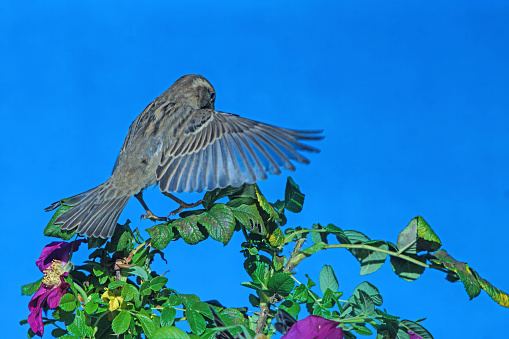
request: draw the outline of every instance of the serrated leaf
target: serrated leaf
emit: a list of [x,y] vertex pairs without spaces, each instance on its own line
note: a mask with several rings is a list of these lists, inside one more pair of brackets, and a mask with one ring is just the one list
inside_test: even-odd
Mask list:
[[509,295],[501,290],[495,287],[490,283],[486,280],[480,277],[478,273],[472,269],[471,270],[477,279],[477,280],[481,286],[495,302],[504,307],[509,308]]
[[253,184],[256,194],[257,200],[261,208],[269,215],[270,219],[270,220],[274,220],[274,221],[279,219],[279,215],[272,205],[271,205],[261,193],[257,185]]
[[84,314],[82,310],[77,310],[75,315],[74,320],[71,324],[67,326],[67,329],[70,334],[81,338],[86,337],[92,337],[94,331],[91,327],[86,325],[86,319]]
[[402,320],[401,322],[405,327],[413,332],[423,339],[433,339],[433,336],[421,325],[415,322],[407,320]]
[[329,289],[333,292],[337,292],[337,291],[339,287],[338,281],[333,270],[331,266],[327,265],[324,265],[321,270],[319,276],[319,283],[320,289],[324,294],[327,289]]
[[155,291],[158,291],[162,289],[167,282],[168,280],[168,278],[161,276],[156,276],[158,277],[154,277],[151,281],[150,279],[150,288]]
[[77,301],[73,293],[67,293],[61,297],[59,306],[65,311],[70,312],[74,311],[76,308],[76,301]]
[[360,306],[362,314],[369,316],[373,315],[375,312],[375,305],[373,301],[367,293],[361,289],[359,289],[358,292],[359,294]]
[[138,319],[145,334],[148,339],[152,338],[152,334],[156,329],[156,327],[150,318],[150,317],[140,313],[136,313],[135,315],[137,319]]
[[125,250],[129,252],[133,250],[134,246],[134,238],[130,231],[126,231],[124,232],[123,232],[119,239],[117,243],[117,252]]
[[299,301],[304,302],[308,299],[308,290],[306,286],[307,285],[301,284],[295,288],[293,295],[294,298]]
[[144,269],[141,267],[137,266],[133,266],[133,267],[121,269],[121,275],[125,277],[127,277],[131,275],[135,275],[138,276],[144,280],[147,280],[148,278],[148,272]]
[[40,288],[42,281],[43,278],[42,278],[37,281],[36,282],[24,285],[23,285],[21,289],[22,295],[29,295],[27,296],[34,294]]
[[118,281],[113,281],[108,284],[108,289],[112,290],[125,285],[128,284],[124,281],[120,281],[120,280]]
[[176,295],[170,295],[167,300],[166,303],[168,306],[176,306],[181,304],[185,301],[184,300],[183,298]]
[[420,251],[426,251],[433,252],[438,250],[441,246],[441,242],[440,240],[433,230],[429,225],[422,217],[418,216],[417,219],[417,230],[418,236],[417,249],[420,253]]
[[168,223],[159,224],[152,227],[146,229],[152,239],[150,241],[153,248],[157,250],[161,250],[167,247],[170,242],[174,237],[173,228],[170,222],[166,222]]
[[[360,274],[365,275],[370,274],[376,271],[382,267],[387,257],[386,253],[375,251],[368,249],[350,249],[350,251],[356,258],[360,262],[361,266]],[[363,244],[374,247],[387,251],[389,246],[384,241],[378,240],[374,241],[367,241]]]
[[[314,244],[322,242],[327,244],[328,243],[327,238],[327,233],[325,232],[310,232],[310,237]],[[323,228],[320,224],[314,224],[312,227],[313,230],[324,230],[324,226]]]
[[206,322],[202,315],[198,312],[193,310],[188,309],[184,312],[192,332],[198,335],[202,334],[205,330],[206,326]]
[[160,321],[162,327],[167,326],[171,326],[175,320],[176,312],[175,308],[166,306],[161,311],[161,317]]
[[213,320],[213,314],[212,312],[209,304],[204,302],[199,301],[191,305],[191,309],[198,312],[209,319]]
[[175,220],[171,223],[178,231],[180,235],[185,242],[189,244],[196,244],[206,239],[206,235],[201,232],[197,223],[199,217],[196,215],[190,215],[190,216]]
[[136,287],[132,285],[128,284],[122,288],[121,294],[122,298],[126,301],[132,301],[135,296],[135,295],[139,294],[139,293]]
[[206,228],[212,239],[221,242],[225,245],[229,242],[234,232],[236,223],[234,215],[231,208],[223,204],[215,204],[209,210],[202,213],[199,217],[198,222]]
[[190,336],[179,328],[172,326],[165,326],[155,330],[152,335],[153,339],[190,339]]
[[245,205],[247,204],[243,204],[236,207],[231,207],[231,209],[236,220],[237,220],[249,231],[254,233],[264,235],[268,233],[263,220],[259,213],[258,209],[255,204]]
[[458,275],[462,282],[467,293],[471,299],[478,296],[480,292],[481,288],[480,282],[472,272],[467,263],[457,261],[453,258],[444,250],[438,250],[434,255],[436,259],[431,260],[437,264],[441,264],[447,269],[454,272]]
[[152,289],[150,288],[151,282],[152,281],[146,280],[140,285],[139,292],[141,296],[148,295],[149,295],[152,293]]
[[224,197],[234,195],[244,190],[245,186],[246,185],[243,185],[239,187],[233,187],[229,186],[223,189],[219,188],[206,192],[203,199],[204,202],[203,205],[205,209],[209,209],[214,203],[216,201]]
[[288,177],[287,180],[285,192],[285,207],[289,212],[297,213],[301,211],[303,207],[304,199],[305,195],[300,191],[299,186],[295,183],[291,177]]
[[353,290],[352,296],[349,300],[349,302],[353,302],[353,301],[352,297],[357,296],[355,297],[359,297],[360,295],[359,291],[364,291],[370,298],[376,306],[381,306],[383,302],[382,296],[380,295],[379,291],[375,286],[368,282],[364,282],[360,284]]
[[269,237],[269,241],[270,245],[274,247],[278,247],[282,246],[285,242],[285,237],[282,231],[278,226],[277,228],[275,228],[271,235]]
[[61,205],[56,211],[48,224],[44,230],[44,236],[56,237],[65,240],[70,240],[76,233],[77,229],[69,230],[62,230],[61,227],[63,225],[55,225],[54,223],[59,216],[72,208],[71,206]]
[[115,334],[121,334],[125,332],[129,327],[129,325],[131,321],[131,314],[126,310],[121,310],[115,318],[113,319],[112,324],[112,329]]
[[[394,272],[401,278],[408,281],[413,281],[419,277],[424,271],[425,267],[421,266],[400,258],[393,256],[391,256],[390,260],[391,266]],[[407,256],[425,263],[426,259],[424,257],[413,254],[406,254]]]
[[93,314],[98,308],[98,304],[96,302],[90,301],[84,305],[84,311],[88,314]]
[[279,272],[271,276],[268,281],[267,286],[268,290],[274,293],[277,293],[284,297],[289,295],[293,289],[295,282],[292,278],[288,273]]

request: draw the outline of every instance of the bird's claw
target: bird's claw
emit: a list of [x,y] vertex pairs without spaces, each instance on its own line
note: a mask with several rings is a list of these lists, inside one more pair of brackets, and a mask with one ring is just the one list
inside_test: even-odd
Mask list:
[[188,203],[181,202],[179,208],[178,208],[173,211],[169,213],[167,218],[168,220],[170,216],[175,215],[181,212],[183,209],[192,208],[203,204],[205,202],[202,200],[200,200],[195,203],[188,204]]
[[151,211],[147,211],[147,214],[145,215],[141,215],[140,220],[143,219],[147,219],[151,220],[155,222],[156,221],[166,221],[169,219],[166,217],[159,217],[154,215]]

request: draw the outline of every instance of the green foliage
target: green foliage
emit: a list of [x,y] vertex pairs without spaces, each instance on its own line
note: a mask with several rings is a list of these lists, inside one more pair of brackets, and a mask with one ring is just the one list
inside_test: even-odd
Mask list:
[[[66,279],[72,286],[61,299],[58,307],[44,319],[44,324],[59,326],[51,332],[56,338],[109,338],[115,336],[126,338],[214,338],[217,332],[228,332],[234,337],[254,338],[257,332],[270,338],[274,333],[274,319],[278,308],[297,318],[305,311],[335,321],[344,329],[346,338],[376,334],[378,338],[409,338],[409,330],[426,339],[433,337],[418,321],[410,321],[390,314],[382,307],[383,299],[378,288],[366,281],[360,284],[345,298],[336,275],[331,265],[324,265],[318,277],[308,277],[306,282],[297,281],[295,267],[305,259],[323,250],[347,249],[360,264],[360,275],[372,274],[382,267],[389,256],[392,269],[400,277],[409,281],[415,280],[428,268],[447,272],[448,281],[462,281],[469,298],[474,298],[483,290],[500,305],[509,307],[509,296],[486,281],[465,263],[456,261],[443,248],[439,238],[422,217],[413,218],[399,234],[395,244],[389,241],[373,240],[357,230],[344,230],[331,224],[324,226],[315,224],[308,228],[301,227],[281,229],[287,222],[285,212],[299,213],[303,207],[304,195],[292,179],[288,178],[283,199],[270,204],[255,185],[246,184],[236,188],[229,187],[208,192],[204,196],[203,209],[183,212],[178,219],[158,224],[147,229],[150,238],[144,241],[137,229],[131,230],[129,223],[118,225],[111,240],[88,238],[89,260],[75,266]],[[241,244],[244,257],[244,268],[250,280],[242,283],[250,293],[248,299],[254,310],[226,308],[215,302],[204,302],[196,295],[180,293],[172,288],[167,278],[151,270],[151,263],[159,256],[164,260],[162,250],[179,239],[191,245],[199,243],[209,237],[225,245],[229,244],[234,231],[241,231],[246,240]],[[71,207],[63,205],[59,208],[44,231],[45,235],[68,240],[74,235],[74,231],[64,231],[54,224],[55,218]],[[41,286],[41,280],[22,286],[22,295],[33,295]],[[178,328],[185,322],[191,332],[187,333]],[[29,338],[35,334],[29,330]]]

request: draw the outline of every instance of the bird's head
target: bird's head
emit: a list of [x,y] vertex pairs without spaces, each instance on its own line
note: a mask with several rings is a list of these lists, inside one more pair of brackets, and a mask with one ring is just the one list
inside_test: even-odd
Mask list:
[[214,109],[215,95],[215,91],[212,85],[208,81],[207,79],[200,75],[191,74],[183,76],[172,85],[169,90],[173,99],[186,104],[196,109]]

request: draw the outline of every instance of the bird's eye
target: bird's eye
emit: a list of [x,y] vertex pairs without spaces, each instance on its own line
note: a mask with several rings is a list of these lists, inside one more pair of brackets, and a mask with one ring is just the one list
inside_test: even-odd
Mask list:
[[210,100],[211,102],[215,100],[215,92],[211,92],[210,95]]

